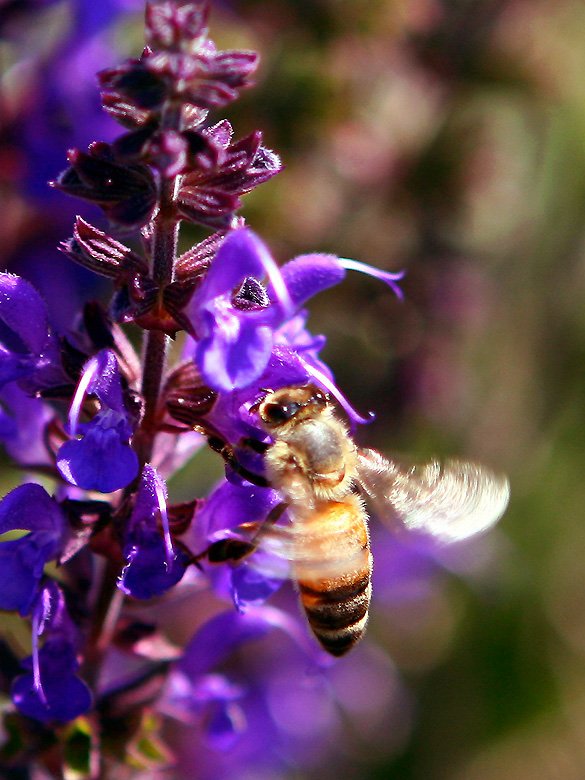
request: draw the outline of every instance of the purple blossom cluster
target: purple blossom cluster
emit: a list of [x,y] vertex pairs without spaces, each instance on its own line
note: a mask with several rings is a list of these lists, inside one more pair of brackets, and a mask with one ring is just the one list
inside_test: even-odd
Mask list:
[[[336,739],[344,712],[389,713],[400,699],[393,670],[372,648],[359,648],[366,660],[353,685],[372,690],[373,669],[384,667],[389,688],[357,703],[344,699],[343,673],[318,647],[289,606],[282,561],[261,550],[236,566],[211,561],[206,551],[223,540],[238,538],[239,528],[263,522],[281,499],[263,477],[262,449],[268,437],[254,410],[268,389],[313,383],[332,395],[355,425],[365,421],[348,403],[319,355],[326,340],[307,331],[305,304],[312,296],[342,281],[349,269],[381,278],[399,296],[399,276],[330,254],[306,254],[279,267],[264,242],[237,215],[243,195],[281,171],[279,156],[264,146],[259,131],[235,140],[229,122],[209,119],[251,83],[258,57],[249,51],[218,51],[208,35],[205,1],[153,0],[146,7],[146,47],[141,56],[99,73],[103,109],[125,129],[115,140],[68,151],[68,167],[51,183],[55,189],[100,207],[111,226],[108,233],[78,216],[71,237],[60,246],[67,258],[113,283],[110,306],[88,301],[68,332],[53,329],[45,300],[27,280],[9,273],[0,273],[0,436],[9,456],[33,478],[15,488],[0,502],[0,607],[31,621],[31,651],[9,683],[15,718],[32,742],[12,760],[14,765],[50,751],[59,725],[75,721],[88,731],[88,777],[99,776],[99,753],[110,763],[131,761],[120,745],[99,744],[99,735],[113,719],[137,723],[136,711],[144,713],[135,733],[156,743],[144,711],[174,719],[194,730],[202,777],[221,777],[219,759],[209,759],[207,750],[259,757],[268,735],[274,746],[265,767],[268,777],[279,761],[295,761],[294,745],[302,743],[313,758]],[[164,636],[164,619],[144,621],[135,607],[146,600],[169,606],[202,591],[234,605],[230,611],[201,611],[196,633],[183,649]],[[205,441],[226,460],[226,477],[205,497],[172,504],[166,482]],[[247,675],[223,673],[225,659],[275,632],[285,646],[286,668],[267,654],[265,686],[249,682],[260,677],[262,651]],[[177,249],[181,221],[215,231],[181,255]],[[169,346],[182,333],[181,355],[171,361]],[[142,353],[136,354],[131,333],[143,333]],[[265,604],[279,590],[280,606]],[[287,715],[276,700],[292,702]]]

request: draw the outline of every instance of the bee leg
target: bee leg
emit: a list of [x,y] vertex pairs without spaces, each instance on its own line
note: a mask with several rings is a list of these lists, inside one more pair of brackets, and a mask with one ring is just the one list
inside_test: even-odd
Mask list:
[[195,563],[206,557],[210,563],[223,563],[228,562],[237,564],[256,551],[261,541],[261,537],[264,529],[276,523],[288,506],[285,502],[281,502],[272,509],[264,520],[244,523],[235,529],[245,532],[255,531],[250,539],[225,538],[212,543],[205,551],[194,557]]
[[278,521],[289,505],[285,502],[280,502],[271,509],[265,520],[261,522],[259,527],[253,539],[259,539],[264,529],[273,525]]
[[222,563],[227,562],[238,563],[253,553],[257,548],[257,542],[240,539],[226,538],[213,543],[207,549],[200,557],[206,556],[210,563]]
[[227,464],[238,474],[251,483],[259,487],[269,487],[269,483],[266,478],[251,471],[241,464],[236,455],[232,446],[218,436],[208,436],[208,442],[209,446],[222,457]]
[[250,437],[246,437],[241,440],[241,445],[253,451],[258,454],[264,455],[270,446],[269,443],[260,441],[256,439]]

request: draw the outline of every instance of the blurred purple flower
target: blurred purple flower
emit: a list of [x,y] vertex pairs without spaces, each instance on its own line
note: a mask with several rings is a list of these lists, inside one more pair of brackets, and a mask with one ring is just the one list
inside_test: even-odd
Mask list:
[[0,344],[0,387],[11,381],[20,380],[20,385],[26,390],[35,392],[63,381],[64,374],[60,366],[59,348],[57,340],[50,328],[47,309],[43,300],[33,286],[20,277],[7,273],[0,273],[0,318],[8,330],[5,340],[10,342],[10,347]]
[[44,436],[46,427],[53,415],[50,409],[42,400],[28,396],[15,382],[9,382],[0,391],[0,440],[3,444],[8,455],[20,466],[50,464],[51,460]]
[[65,516],[60,507],[39,484],[27,483],[16,488],[6,495],[0,503],[0,534],[18,530],[30,532],[21,538],[0,542],[0,568],[2,572],[0,583],[0,608],[8,610],[18,610],[21,615],[27,615],[36,596],[38,584],[43,574],[44,567],[47,562],[56,558],[63,544],[66,526]]
[[[341,776],[352,763],[354,742],[360,741],[371,749],[382,741],[387,749],[400,748],[408,732],[411,703],[392,664],[387,657],[365,646],[359,648],[353,658],[336,664],[310,640],[303,625],[288,614],[273,607],[252,608],[244,615],[234,612],[220,613],[203,625],[186,647],[184,657],[172,668],[160,706],[162,711],[190,727],[180,751],[181,764],[184,772],[197,755],[198,777],[202,780],[221,780],[239,776],[240,769],[252,766],[261,777],[279,777],[292,767],[316,772],[327,763],[327,777]],[[238,650],[241,654],[250,651],[243,669],[232,665],[229,672],[223,672],[225,659]],[[342,720],[349,715],[357,725],[357,735],[341,740]]]
[[301,652],[306,663],[317,664],[322,655],[304,634],[301,625],[288,615],[272,607],[250,609],[245,615],[238,612],[225,612],[217,615],[202,626],[186,647],[182,658],[170,675],[160,707],[167,713],[181,720],[199,719],[205,726],[206,739],[213,748],[220,750],[230,748],[245,731],[247,726],[244,708],[249,691],[247,685],[238,685],[225,676],[215,671],[223,661],[239,648],[263,637],[276,628],[282,630]]

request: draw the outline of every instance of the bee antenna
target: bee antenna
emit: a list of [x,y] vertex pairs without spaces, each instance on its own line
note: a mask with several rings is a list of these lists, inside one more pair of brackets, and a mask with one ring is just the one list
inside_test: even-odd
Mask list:
[[254,414],[258,412],[259,407],[262,403],[265,397],[275,391],[271,388],[259,388],[260,392],[265,394],[249,408],[249,413]]

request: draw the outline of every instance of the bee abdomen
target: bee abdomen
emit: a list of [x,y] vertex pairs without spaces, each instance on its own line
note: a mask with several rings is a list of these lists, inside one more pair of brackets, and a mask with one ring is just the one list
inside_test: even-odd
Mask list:
[[351,582],[343,581],[339,585],[339,580],[321,584],[319,590],[312,585],[299,581],[300,597],[311,627],[318,640],[327,651],[336,656],[341,656],[351,649],[359,640],[365,631],[371,595],[370,570],[360,572]]

